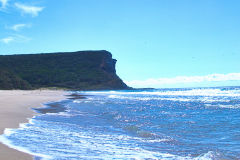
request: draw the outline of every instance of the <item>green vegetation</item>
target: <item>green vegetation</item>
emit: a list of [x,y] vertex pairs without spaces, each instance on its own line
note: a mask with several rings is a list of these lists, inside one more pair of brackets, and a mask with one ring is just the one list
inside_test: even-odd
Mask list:
[[92,90],[115,89],[126,89],[128,88],[120,78],[116,75],[115,66],[116,60],[112,59],[111,53],[103,50],[104,51],[90,51],[68,52],[58,53],[36,54],[10,55],[6,55],[0,56],[0,89],[33,89],[54,87],[61,88],[65,88],[75,90]]

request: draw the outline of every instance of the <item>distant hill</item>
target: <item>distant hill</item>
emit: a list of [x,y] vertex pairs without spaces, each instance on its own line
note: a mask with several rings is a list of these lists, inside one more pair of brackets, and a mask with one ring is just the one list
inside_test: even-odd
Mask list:
[[111,58],[113,57],[110,52],[104,50],[100,51],[89,51],[67,52],[55,53],[33,54],[11,55],[0,55],[0,89],[33,89],[49,87],[57,87],[70,89],[77,90],[87,90],[122,89],[126,89],[130,88],[116,75],[115,65],[117,60]]

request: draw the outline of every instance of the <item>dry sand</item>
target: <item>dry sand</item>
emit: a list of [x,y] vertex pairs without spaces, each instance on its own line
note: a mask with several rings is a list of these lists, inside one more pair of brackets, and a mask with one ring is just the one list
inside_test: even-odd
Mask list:
[[[23,123],[28,122],[28,118],[30,118],[37,114],[30,108],[35,108],[43,106],[42,103],[50,102],[53,101],[57,101],[65,99],[66,92],[62,91],[42,90],[24,91],[18,90],[4,91],[0,90],[0,135],[3,134],[4,129],[7,128],[17,128],[19,127],[19,123]],[[3,144],[0,143],[0,160],[32,160],[34,156],[9,148]]]

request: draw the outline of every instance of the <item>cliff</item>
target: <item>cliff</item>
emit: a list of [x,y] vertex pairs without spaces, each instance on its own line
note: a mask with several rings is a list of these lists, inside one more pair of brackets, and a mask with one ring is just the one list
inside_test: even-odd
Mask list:
[[34,54],[12,55],[0,55],[0,89],[33,89],[49,87],[58,87],[77,90],[87,90],[120,89],[128,89],[128,87],[116,74],[115,66],[116,60],[112,58],[111,52],[104,51],[88,51],[68,52],[54,53]]

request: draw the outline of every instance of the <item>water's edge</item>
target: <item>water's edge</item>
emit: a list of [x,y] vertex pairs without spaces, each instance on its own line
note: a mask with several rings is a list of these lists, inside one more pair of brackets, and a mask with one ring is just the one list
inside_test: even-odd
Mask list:
[[[65,111],[65,109],[63,106],[59,105],[61,102],[66,101],[70,95],[64,95],[65,97],[64,99],[53,101],[44,102],[40,103],[40,107],[35,108],[29,107],[30,108],[28,109],[33,111],[32,117],[26,117],[27,121],[28,122],[23,123],[19,123],[17,128],[5,128],[2,135],[0,135],[0,143],[11,149],[13,149],[20,152],[25,153],[31,156],[34,160],[38,160],[44,158],[44,157],[49,158],[51,157],[45,155],[32,152],[26,148],[21,147],[16,145],[13,145],[11,141],[4,137],[3,135],[8,135],[12,133],[12,130],[17,130],[26,127],[27,124],[32,124],[32,121],[35,117],[41,115],[39,114],[55,113]],[[68,92],[70,92],[69,90]]]

